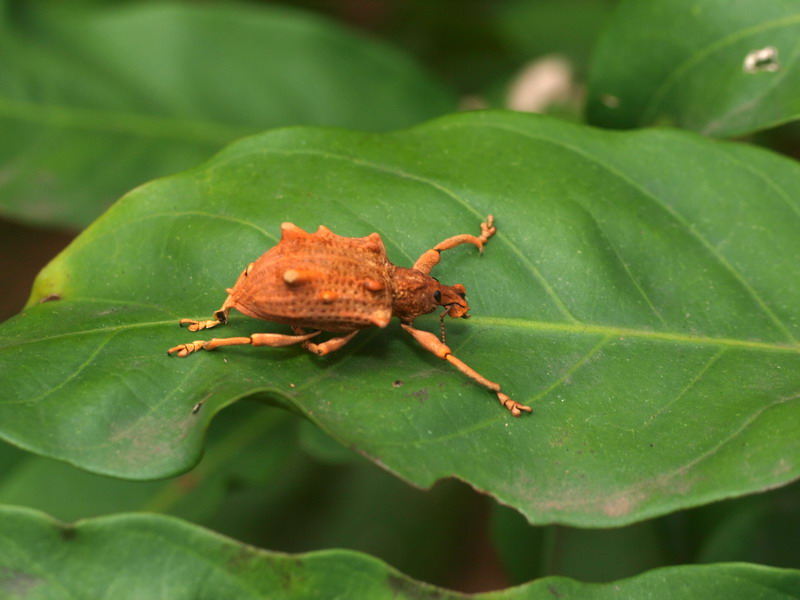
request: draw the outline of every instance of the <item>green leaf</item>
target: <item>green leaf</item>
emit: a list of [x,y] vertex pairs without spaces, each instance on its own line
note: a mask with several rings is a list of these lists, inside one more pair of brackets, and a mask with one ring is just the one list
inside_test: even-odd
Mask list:
[[[257,599],[348,598],[438,600],[463,598],[467,596],[415,581],[378,560],[359,553],[337,550],[290,555],[259,550],[170,517],[134,514],[97,518],[66,526],[30,509],[0,507],[0,591],[8,599],[53,600],[79,597],[150,598],[218,598]],[[800,572],[743,564],[662,568],[612,585],[582,583],[562,577],[548,577],[519,587],[471,596],[477,600],[531,600],[555,597],[595,600],[624,597],[648,598],[707,597],[782,599],[794,595],[800,583]]]
[[[597,46],[589,81],[588,118],[591,123],[606,127],[627,128],[655,124],[669,124],[698,131],[714,137],[739,136],[800,118],[800,74],[798,70],[800,51],[800,7],[797,3],[772,0],[757,2],[718,0],[657,0],[646,2],[623,0]],[[771,48],[776,51],[776,59],[745,69],[746,58],[756,51]]]
[[130,3],[124,6],[78,9],[39,1],[0,13],[0,186],[0,208],[5,214],[30,221],[85,226],[123,192],[145,181],[194,166],[234,139],[271,127],[300,124],[333,125],[369,130],[383,130],[407,126],[454,109],[455,97],[398,51],[315,16],[282,8],[231,3],[217,4]]
[[[122,199],[39,275],[28,309],[0,327],[0,434],[11,443],[100,472],[128,478],[158,478],[185,470],[198,460],[205,428],[215,413],[241,397],[262,392],[305,415],[333,437],[419,487],[453,475],[522,511],[530,521],[602,526],[627,523],[682,508],[781,485],[800,476],[800,300],[799,169],[796,163],[756,148],[709,141],[684,132],[609,133],[537,116],[487,112],[455,115],[407,131],[373,134],[310,128],[278,130],[234,144],[203,167],[138,188]],[[483,389],[420,347],[393,322],[384,330],[365,330],[342,350],[326,357],[311,356],[298,348],[229,347],[180,359],[165,355],[165,349],[188,341],[288,329],[233,313],[229,326],[195,334],[177,326],[179,317],[209,318],[243,268],[276,242],[281,220],[312,230],[322,223],[341,235],[360,236],[379,230],[395,264],[410,266],[420,253],[451,234],[477,233],[481,218],[493,212],[499,229],[481,257],[471,246],[449,250],[434,273],[445,282],[465,284],[474,318],[447,324],[447,342],[456,355],[516,399],[534,405],[534,413],[515,420]],[[437,315],[417,319],[416,326],[438,333]]]
[[8,460],[10,446],[0,445],[0,463],[3,476],[0,482],[0,503],[24,505],[44,511],[62,520],[72,520],[116,512],[143,510],[168,513],[204,523],[217,512],[234,482],[241,486],[269,482],[286,494],[291,489],[289,472],[306,472],[295,443],[296,434],[289,415],[263,410],[258,403],[245,402],[237,404],[236,410],[226,411],[212,427],[203,461],[190,473],[177,478],[146,482],[121,480],[98,475],[74,468],[64,463],[16,451],[16,460]]

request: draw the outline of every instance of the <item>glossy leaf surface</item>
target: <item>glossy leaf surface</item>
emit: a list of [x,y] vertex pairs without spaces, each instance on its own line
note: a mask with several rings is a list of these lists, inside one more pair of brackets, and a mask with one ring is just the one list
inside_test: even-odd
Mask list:
[[[442,477],[456,476],[523,512],[532,521],[598,526],[623,523],[789,482],[800,475],[800,310],[800,209],[797,198],[800,170],[795,163],[760,150],[674,132],[609,133],[528,115],[480,113],[457,115],[394,134],[368,134],[318,129],[279,130],[236,143],[203,167],[131,191],[41,274],[26,312],[2,325],[0,431],[12,443],[104,473],[133,478],[156,478],[188,469],[199,457],[205,428],[215,413],[238,398],[261,391],[302,414],[335,438],[409,481],[425,487]],[[180,317],[205,318],[218,308],[242,268],[276,242],[281,220],[312,230],[322,223],[341,235],[361,236],[379,230],[394,263],[407,266],[441,238],[475,232],[486,214],[494,213],[499,230],[480,257],[471,246],[449,250],[434,272],[443,282],[465,284],[474,318],[447,324],[447,342],[455,354],[518,400],[534,405],[534,414],[515,420],[498,405],[496,398],[417,345],[396,325],[364,331],[338,353],[318,358],[295,348],[230,347],[181,359],[166,357],[165,349],[186,341],[288,329],[237,315],[213,332],[190,333],[176,325]],[[438,333],[438,317],[418,318],[416,325]]]

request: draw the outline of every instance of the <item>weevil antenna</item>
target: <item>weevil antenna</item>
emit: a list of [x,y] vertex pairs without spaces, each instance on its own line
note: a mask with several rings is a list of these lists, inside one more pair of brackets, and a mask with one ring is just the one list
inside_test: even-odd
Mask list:
[[444,319],[445,317],[448,313],[448,308],[447,308],[441,313],[440,317],[440,321],[441,335],[442,343],[446,345],[446,343],[445,338],[446,340],[445,331],[445,324]]

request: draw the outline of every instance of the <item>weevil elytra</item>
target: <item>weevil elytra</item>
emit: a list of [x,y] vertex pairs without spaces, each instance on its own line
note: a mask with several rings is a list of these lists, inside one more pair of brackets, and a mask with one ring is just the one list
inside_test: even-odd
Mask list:
[[[234,308],[250,317],[290,325],[294,334],[255,333],[247,337],[217,338],[178,345],[168,350],[168,354],[183,357],[202,349],[208,350],[231,345],[245,345],[278,347],[298,344],[312,353],[323,355],[340,349],[362,329],[374,326],[384,328],[392,317],[399,317],[402,328],[427,350],[452,364],[461,372],[496,394],[501,404],[515,416],[531,411],[530,407],[513,400],[500,391],[500,385],[485,378],[452,354],[451,349],[434,334],[413,327],[414,318],[443,307],[442,317],[467,318],[469,309],[463,284],[443,285],[429,273],[440,262],[441,252],[463,244],[472,244],[480,250],[496,231],[490,214],[486,222],[481,224],[481,236],[462,234],[448,238],[422,254],[411,268],[397,267],[389,261],[380,235],[376,232],[361,238],[342,237],[322,225],[313,235],[290,223],[283,223],[281,240],[242,272],[219,310],[208,320],[181,319],[180,323],[192,331],[199,331],[227,323],[229,311]],[[309,341],[323,331],[340,334],[320,343]]]

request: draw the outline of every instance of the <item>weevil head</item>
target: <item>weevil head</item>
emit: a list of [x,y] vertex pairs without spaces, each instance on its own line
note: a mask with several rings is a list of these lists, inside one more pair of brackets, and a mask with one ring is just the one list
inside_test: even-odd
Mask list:
[[404,322],[410,323],[418,316],[432,312],[442,305],[446,310],[446,314],[452,317],[467,318],[469,307],[465,297],[465,288],[460,283],[452,286],[442,284],[434,278],[414,269],[396,268],[392,280],[392,314],[398,317]]

